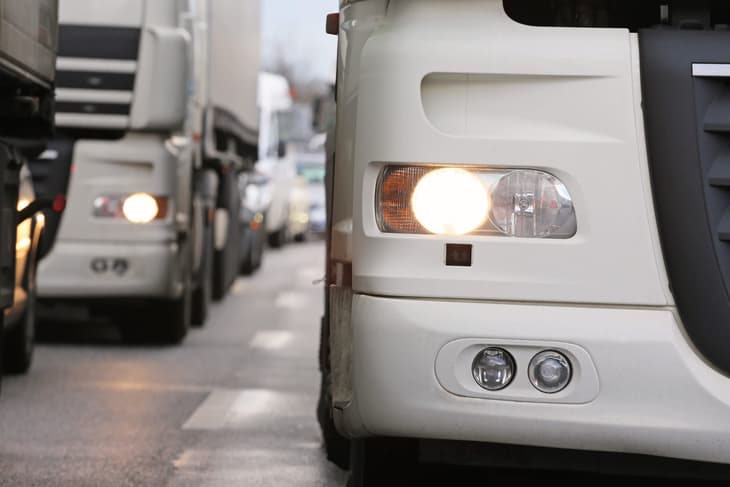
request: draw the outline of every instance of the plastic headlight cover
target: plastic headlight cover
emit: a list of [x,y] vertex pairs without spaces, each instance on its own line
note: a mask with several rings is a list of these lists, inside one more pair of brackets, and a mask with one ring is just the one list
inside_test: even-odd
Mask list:
[[387,166],[381,171],[376,192],[376,216],[379,229],[386,233],[457,235],[467,234],[527,238],[546,238],[565,239],[573,237],[577,230],[576,216],[571,197],[565,185],[556,177],[543,171],[527,169],[502,169],[455,165],[447,167],[414,165],[410,166]]

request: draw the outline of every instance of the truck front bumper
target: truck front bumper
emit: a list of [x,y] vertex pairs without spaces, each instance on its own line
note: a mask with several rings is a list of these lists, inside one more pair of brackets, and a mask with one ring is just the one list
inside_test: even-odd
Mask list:
[[[730,379],[714,371],[697,355],[686,339],[673,308],[613,308],[381,298],[355,294],[352,306],[352,401],[334,409],[341,430],[353,436],[384,436],[488,442],[579,450],[630,453],[730,464]],[[517,370],[514,382],[501,393],[489,393],[470,382],[470,353],[490,344],[517,350]],[[562,394],[548,395],[532,390],[527,377],[530,350],[565,349],[576,362],[573,382]]]
[[58,241],[49,255],[40,263],[37,281],[39,298],[60,299],[133,298],[139,297],[150,298],[177,298],[182,292],[183,286],[177,262],[179,258],[178,245],[172,242],[148,243],[118,243]]

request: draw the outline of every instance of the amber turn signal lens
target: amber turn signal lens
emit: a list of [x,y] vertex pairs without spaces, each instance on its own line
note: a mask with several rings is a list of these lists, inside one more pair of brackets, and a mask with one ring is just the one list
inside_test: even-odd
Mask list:
[[416,219],[411,206],[412,197],[419,180],[432,169],[425,166],[414,166],[410,167],[398,166],[392,166],[384,169],[382,173],[378,189],[377,207],[378,223],[381,230],[388,233],[403,233],[418,234],[429,233]]

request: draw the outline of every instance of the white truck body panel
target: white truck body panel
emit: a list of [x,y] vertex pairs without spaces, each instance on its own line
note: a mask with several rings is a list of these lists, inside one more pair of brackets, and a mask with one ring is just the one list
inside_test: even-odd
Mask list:
[[[659,238],[646,148],[638,38],[627,29],[541,28],[520,24],[506,16],[502,0],[371,0],[341,3],[338,103],[331,262],[340,269],[331,296],[330,333],[333,409],[340,432],[354,438],[374,436],[456,440],[661,456],[730,464],[727,417],[730,410],[730,384],[692,344],[673,300]],[[566,241],[470,235],[456,237],[381,233],[376,222],[376,186],[380,169],[388,163],[538,169],[555,175],[565,183],[575,203],[578,233]],[[478,386],[471,376],[471,359],[487,346],[513,347],[518,363],[514,386],[492,393]],[[571,356],[575,374],[568,388],[554,395],[541,394],[527,382],[526,367],[537,351],[559,349]],[[446,267],[444,257],[446,243],[473,245],[472,267]],[[351,289],[341,269],[352,259]]]
[[256,96],[252,96],[257,90],[260,56],[260,0],[210,0],[208,25],[210,48],[210,57],[209,102],[211,107],[222,108],[232,113],[253,136],[258,132],[259,120]]
[[[341,143],[340,147],[353,146],[355,175],[353,289],[365,293],[420,297],[649,305],[669,305],[666,277],[656,258],[652,197],[644,188],[645,169],[642,148],[643,128],[636,117],[634,60],[629,32],[617,29],[551,29],[550,35],[514,22],[505,13],[500,0],[482,0],[477,10],[473,0],[456,0],[443,9],[443,1],[401,1],[391,3],[385,23],[363,48],[358,81],[358,102],[354,144]],[[416,161],[426,163],[529,167],[553,174],[564,182],[574,199],[578,223],[578,235],[566,241],[470,237],[466,240],[474,244],[474,264],[468,270],[443,266],[444,237],[425,235],[404,236],[380,233],[376,225],[374,201],[377,178],[384,162],[407,163]],[[446,38],[456,41],[469,34],[455,51]],[[447,35],[429,35],[436,26]],[[464,237],[454,237],[448,243],[461,243]],[[417,145],[403,144],[404,140],[420,141]]]
[[144,13],[145,0],[106,0],[102,2],[91,2],[87,0],[62,0],[60,4],[59,21],[64,24],[81,25],[110,25],[128,27],[138,27],[142,24]]

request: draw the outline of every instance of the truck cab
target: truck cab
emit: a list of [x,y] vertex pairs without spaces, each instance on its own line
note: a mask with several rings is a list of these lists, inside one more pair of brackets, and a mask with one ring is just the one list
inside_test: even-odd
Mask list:
[[[238,273],[240,196],[238,192],[238,173],[252,168],[257,148],[256,78],[258,71],[258,2],[191,0],[116,0],[100,3],[87,0],[65,0],[61,3],[57,103],[57,135],[50,145],[57,166],[66,170],[44,171],[44,160],[36,161],[39,184],[67,193],[69,204],[62,218],[49,222],[50,231],[43,250],[48,254],[39,271],[39,295],[47,307],[73,304],[114,319],[126,340],[180,343],[191,325],[204,325],[211,297],[222,297]],[[236,58],[236,69],[229,69],[231,58]]]
[[730,465],[730,435],[725,418],[730,410],[730,343],[728,279],[727,154],[730,9],[718,2],[651,1],[407,0],[343,1],[334,23],[339,34],[337,120],[328,159],[330,184],[327,311],[322,330],[320,419],[329,456],[341,465],[352,464],[352,485],[397,485],[390,473],[406,471],[418,460],[454,464],[579,468],[608,460],[619,470],[636,461],[655,473],[681,464],[680,471],[707,475],[710,464]]

